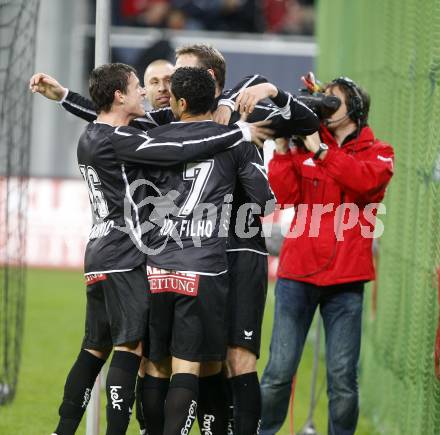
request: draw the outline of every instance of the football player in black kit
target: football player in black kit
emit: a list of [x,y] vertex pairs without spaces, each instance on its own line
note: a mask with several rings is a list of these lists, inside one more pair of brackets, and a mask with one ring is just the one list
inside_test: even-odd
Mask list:
[[[149,175],[143,169],[144,165],[171,166],[184,162],[211,157],[216,153],[250,140],[253,127],[245,126],[225,127],[214,123],[203,131],[195,131],[186,138],[179,137],[171,140],[151,132],[147,133],[127,126],[132,119],[143,114],[143,103],[145,91],[141,88],[134,69],[125,64],[106,64],[91,72],[89,89],[98,113],[96,121],[88,125],[79,141],[77,153],[79,169],[88,187],[93,217],[93,224],[85,254],[85,274],[87,290],[86,326],[81,350],[67,378],[62,403],[59,410],[60,420],[54,433],[58,435],[70,435],[75,433],[87,405],[95,379],[112,350],[114,350],[106,381],[107,405],[107,435],[120,435],[126,432],[134,399],[134,387],[142,353],[141,341],[144,337],[147,325],[148,289],[145,278],[145,256],[141,249],[143,243],[140,225],[146,212],[136,206],[148,193],[144,188],[130,189],[132,183]],[[126,213],[125,202],[131,205],[130,212]],[[37,84],[32,90],[38,92]],[[247,145],[252,151],[253,145]]]
[[[248,219],[239,219],[239,224],[246,222],[242,232],[230,231],[227,249],[230,293],[229,300],[230,320],[226,363],[233,406],[233,426],[232,430],[235,435],[253,435],[257,432],[261,414],[261,397],[256,365],[260,352],[261,331],[267,288],[268,273],[267,254],[260,218],[254,210],[241,208],[250,200],[238,179],[232,205],[231,230],[235,225],[237,216],[246,212]],[[219,122],[231,124],[239,119],[240,115],[235,109],[235,101],[246,88],[257,85],[261,86],[275,105],[260,103],[247,107],[248,121],[273,120],[270,128],[274,130],[276,137],[288,137],[292,135],[308,135],[317,130],[319,126],[318,118],[307,108],[292,97],[268,83],[261,76],[255,75],[247,77],[233,90],[225,92],[220,96],[224,86],[226,65],[223,57],[219,51],[203,44],[197,44],[176,49],[176,66],[199,66],[207,68],[215,78],[217,87],[217,95],[220,100],[215,119]],[[214,366],[208,376],[201,378],[200,387],[201,405],[199,423],[200,428],[208,415],[221,415],[221,404],[220,395],[222,378]],[[241,98],[240,110],[246,103],[245,99]],[[222,431],[213,431],[214,435],[221,435]]]
[[[171,367],[172,375],[165,402],[164,427],[150,427],[151,421],[146,418],[147,434],[179,434],[189,432],[196,415],[200,366],[201,362],[222,362],[226,355],[228,327],[227,315],[228,283],[226,247],[228,232],[230,201],[238,177],[250,201],[263,213],[273,212],[274,202],[257,148],[241,144],[228,152],[217,154],[211,159],[199,160],[172,168],[148,168],[149,178],[164,195],[172,188],[180,194],[175,200],[176,208],[150,234],[150,248],[157,253],[146,257],[151,297],[147,376],[160,377]],[[154,129],[159,136],[174,141],[181,137],[190,138],[199,132],[205,132],[205,137],[210,137],[220,125],[213,122],[211,110],[214,101],[215,82],[205,68],[178,68],[171,78],[171,108],[178,121]],[[272,208],[265,205],[270,201]]]

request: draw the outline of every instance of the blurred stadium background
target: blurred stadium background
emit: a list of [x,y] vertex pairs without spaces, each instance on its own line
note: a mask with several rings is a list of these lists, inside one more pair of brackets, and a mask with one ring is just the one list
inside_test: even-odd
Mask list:
[[[111,59],[135,65],[142,77],[145,66],[157,57],[173,59],[174,47],[187,43],[210,42],[222,51],[228,63],[227,87],[248,74],[259,72],[286,90],[297,91],[301,74],[313,69],[322,81],[346,74],[369,90],[372,96],[371,123],[377,135],[396,147],[396,173],[386,197],[385,231],[378,249],[378,280],[370,285],[366,295],[361,366],[361,418],[357,434],[371,435],[440,434],[440,224],[438,203],[440,199],[440,143],[437,123],[440,118],[440,3],[435,0],[317,0],[215,0],[209,1],[157,0],[112,0]],[[65,376],[80,344],[84,319],[84,296],[81,264],[89,222],[89,203],[76,166],[76,143],[84,124],[53,104],[27,91],[28,80],[34,71],[45,71],[73,90],[87,93],[87,74],[93,66],[95,2],[88,0],[0,0],[0,413],[0,434],[38,435],[50,433],[56,421]],[[309,411],[313,342],[317,330],[313,330],[298,374],[293,410],[280,434],[285,435],[301,430]],[[321,350],[317,388],[318,398],[314,419],[319,434],[326,433],[326,405],[323,354]],[[273,295],[270,291],[266,312],[260,370],[266,362],[273,314]],[[128,434],[138,434],[134,418]],[[276,259],[271,260],[271,275],[276,271]],[[85,433],[84,422],[79,433]]]

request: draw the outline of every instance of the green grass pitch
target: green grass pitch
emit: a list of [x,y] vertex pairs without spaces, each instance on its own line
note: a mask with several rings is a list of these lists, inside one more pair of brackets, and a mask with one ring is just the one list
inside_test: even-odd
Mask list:
[[[29,270],[24,340],[17,395],[13,403],[0,408],[0,435],[50,435],[57,424],[57,414],[66,375],[80,347],[84,326],[85,294],[82,273],[73,271]],[[299,371],[295,396],[294,419],[294,427],[297,432],[306,421],[309,405],[312,358],[312,344],[307,344]],[[262,355],[259,364],[260,375],[267,360],[273,314],[273,287],[270,286],[263,330]],[[325,369],[321,359],[318,387],[324,386],[315,414],[314,420],[320,435],[326,434],[326,398],[324,381]],[[361,415],[357,435],[374,435],[374,431],[370,423]],[[139,434],[134,415],[128,431],[129,435]],[[284,435],[290,434],[289,415],[280,433]],[[79,435],[85,434],[85,417],[78,431]],[[105,398],[101,399],[102,408],[101,417],[105,415]],[[101,426],[101,434],[104,434],[104,421]],[[192,433],[198,433],[195,428]]]

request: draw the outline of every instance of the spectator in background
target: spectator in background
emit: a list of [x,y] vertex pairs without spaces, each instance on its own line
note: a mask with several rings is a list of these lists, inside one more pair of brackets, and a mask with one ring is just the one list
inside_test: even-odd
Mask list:
[[263,0],[263,11],[266,24],[266,31],[272,33],[297,34],[303,34],[312,35],[314,30],[314,0]]
[[137,26],[144,26],[158,28],[169,28],[175,30],[181,30],[185,29],[242,32],[263,32],[293,34],[313,34],[314,26],[314,0],[114,0],[113,5],[113,21],[114,25]]
[[[112,24],[118,26],[141,27],[155,27],[159,28],[166,27],[166,18],[169,12],[169,0],[112,0],[111,4],[112,8]],[[113,46],[111,50],[111,58],[113,62],[122,62],[133,66],[137,71],[140,76],[144,70],[145,66],[156,59],[171,59],[174,53],[168,40],[166,39],[159,39],[153,43],[146,45],[144,49],[117,46]]]
[[369,96],[350,79],[341,77],[331,82],[325,92],[342,100],[339,109],[329,118],[322,121],[320,132],[306,138],[302,146],[289,150],[286,142],[277,143],[277,147],[269,166],[269,181],[278,201],[283,206],[295,206],[296,212],[291,229],[293,234],[285,240],[281,251],[275,295],[275,312],[269,359],[261,381],[262,405],[261,435],[272,435],[279,431],[286,417],[290,395],[292,379],[298,367],[306,337],[316,310],[319,306],[326,336],[326,354],[329,407],[328,431],[329,435],[354,435],[359,412],[357,370],[360,351],[362,310],[364,283],[375,278],[375,273],[372,258],[372,244],[378,203],[383,199],[386,187],[392,177],[394,153],[392,147],[376,138],[367,123],[370,101]]
[[266,31],[273,33],[277,33],[281,31],[283,27],[284,20],[287,10],[287,0],[263,0],[263,11],[266,24]]
[[112,4],[114,4],[114,9],[113,22],[118,25],[142,26],[157,27],[164,27],[170,8],[170,0],[118,0]]
[[260,32],[264,29],[259,8],[260,1],[256,0],[171,0],[174,9],[182,11],[185,15],[187,21],[186,28],[205,30],[253,32]]

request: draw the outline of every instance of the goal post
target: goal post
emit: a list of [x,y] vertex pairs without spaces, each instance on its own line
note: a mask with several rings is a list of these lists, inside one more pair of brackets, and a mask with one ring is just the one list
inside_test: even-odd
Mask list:
[[[111,0],[96,0],[96,7],[95,40],[95,68],[110,61],[110,30],[111,4]],[[87,408],[86,425],[86,435],[99,435],[100,419],[100,392],[101,386],[104,381],[105,368],[103,368],[98,376],[92,391],[91,398]]]

